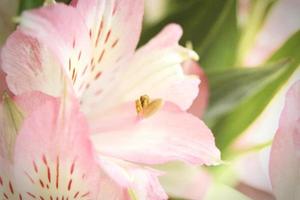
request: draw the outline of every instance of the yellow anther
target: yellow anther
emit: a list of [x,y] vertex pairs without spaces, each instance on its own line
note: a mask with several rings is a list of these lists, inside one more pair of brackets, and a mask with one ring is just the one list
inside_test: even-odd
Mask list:
[[155,99],[151,101],[149,97],[150,96],[144,95],[137,100],[136,101],[136,108],[137,114],[143,117],[147,118],[151,116],[157,112],[162,106],[163,104],[163,100],[161,99]]
[[138,114],[142,113],[143,109],[142,103],[141,103],[140,99],[139,99],[135,101],[136,105],[136,110]]
[[140,99],[142,107],[146,107],[150,102],[150,97],[148,95],[144,95],[140,97]]

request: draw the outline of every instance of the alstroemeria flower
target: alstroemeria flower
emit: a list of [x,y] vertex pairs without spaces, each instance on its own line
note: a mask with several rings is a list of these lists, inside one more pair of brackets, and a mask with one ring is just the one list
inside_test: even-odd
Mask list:
[[99,167],[95,156],[93,153],[92,144],[89,139],[89,128],[84,116],[80,113],[77,105],[72,102],[67,109],[62,102],[58,99],[37,93],[32,93],[16,97],[14,101],[6,97],[0,105],[0,191],[1,199],[17,200],[28,199],[93,199],[107,199],[111,196],[105,196],[106,189],[115,188],[112,181]]
[[168,26],[145,46],[135,51],[139,37],[143,13],[143,0],[137,0],[82,0],[78,1],[74,0],[71,5],[57,4],[24,13],[21,19],[21,25],[15,33],[9,38],[2,52],[2,67],[7,75],[7,82],[10,89],[15,95],[34,90],[40,91],[50,95],[58,96],[63,89],[65,79],[69,83],[76,96],[80,101],[81,109],[87,116],[91,130],[91,140],[99,156],[98,164],[120,185],[127,189],[131,195],[136,196],[140,199],[164,199],[167,198],[156,179],[161,173],[143,166],[178,160],[194,164],[216,164],[220,159],[220,152],[215,146],[213,135],[203,122],[185,111],[190,107],[198,92],[199,79],[195,76],[188,76],[184,74],[181,65],[185,60],[198,57],[194,52],[178,45],[182,32],[180,27],[174,24]]

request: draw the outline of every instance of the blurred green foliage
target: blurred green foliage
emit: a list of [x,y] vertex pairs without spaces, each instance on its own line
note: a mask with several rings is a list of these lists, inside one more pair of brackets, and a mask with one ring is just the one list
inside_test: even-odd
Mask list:
[[264,66],[253,68],[247,68],[233,69],[225,71],[219,71],[212,73],[208,73],[211,86],[211,90],[210,107],[206,115],[206,119],[216,136],[218,146],[222,149],[227,147],[255,120],[268,104],[279,90],[299,67],[300,63],[300,52],[298,51],[300,44],[300,31],[292,36],[279,50],[274,53]]
[[[20,0],[19,9],[18,13],[20,14],[21,13],[25,10],[36,8],[42,6],[45,0]],[[68,3],[72,0],[56,0],[56,2],[61,2]]]

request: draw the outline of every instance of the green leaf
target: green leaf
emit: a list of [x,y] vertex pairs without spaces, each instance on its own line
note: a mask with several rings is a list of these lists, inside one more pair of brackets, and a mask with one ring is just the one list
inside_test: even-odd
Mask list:
[[227,68],[233,66],[237,48],[238,32],[237,28],[236,9],[236,0],[195,0],[188,4],[188,6],[184,6],[176,12],[174,12],[159,23],[151,27],[144,30],[142,37],[142,43],[146,42],[163,28],[166,24],[175,22],[179,24],[183,27],[184,33],[181,43],[184,44],[188,41],[192,42],[195,50],[199,53],[201,63],[204,68]]
[[260,115],[268,104],[276,94],[299,67],[300,61],[300,54],[299,50],[300,42],[300,32],[297,32],[269,59],[265,66],[254,68],[233,69],[220,72],[221,71],[209,73],[208,74],[211,86],[211,96],[209,109],[205,119],[212,129],[216,136],[217,145],[223,150],[227,147]]
[[295,33],[283,44],[281,48],[272,55],[267,61],[269,63],[282,59],[287,58],[294,60],[294,62],[299,63],[300,63],[300,53],[299,49],[300,45],[300,30]]

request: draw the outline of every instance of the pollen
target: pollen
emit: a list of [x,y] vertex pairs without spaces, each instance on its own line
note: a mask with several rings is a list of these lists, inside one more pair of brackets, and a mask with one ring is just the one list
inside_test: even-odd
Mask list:
[[150,117],[156,113],[163,105],[163,100],[161,99],[157,99],[151,100],[149,96],[148,95],[144,95],[137,99],[135,103],[136,103],[136,111],[139,116],[146,118]]

